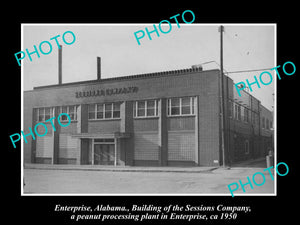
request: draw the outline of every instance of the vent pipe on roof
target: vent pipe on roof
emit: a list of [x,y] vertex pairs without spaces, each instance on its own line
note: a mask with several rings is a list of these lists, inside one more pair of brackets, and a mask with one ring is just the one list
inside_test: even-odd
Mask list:
[[62,83],[62,45],[60,45],[60,48],[58,50],[58,84],[61,85]]
[[202,64],[196,64],[198,65],[193,65],[191,66],[193,70],[194,69],[200,71],[204,70],[203,69],[203,68]]
[[97,80],[101,80],[101,57],[97,57]]

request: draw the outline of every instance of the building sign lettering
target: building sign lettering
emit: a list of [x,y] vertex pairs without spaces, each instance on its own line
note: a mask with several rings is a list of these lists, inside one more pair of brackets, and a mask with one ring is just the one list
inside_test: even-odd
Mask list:
[[119,88],[103,89],[84,91],[80,91],[75,93],[75,97],[77,98],[88,97],[105,96],[116,95],[121,94],[125,94],[134,93],[138,92],[138,87],[122,87],[124,88]]

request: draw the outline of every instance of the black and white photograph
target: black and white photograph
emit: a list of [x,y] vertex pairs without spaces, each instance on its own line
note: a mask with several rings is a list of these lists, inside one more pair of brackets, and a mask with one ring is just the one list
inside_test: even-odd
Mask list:
[[[103,24],[61,25],[23,24],[23,46],[39,46],[37,52],[28,52],[23,62],[23,110],[24,132],[31,126],[35,140],[28,136],[23,144],[24,174],[24,194],[183,194],[219,194],[230,195],[231,184],[233,189],[239,188],[234,194],[267,194],[275,194],[273,174],[264,169],[274,165],[274,143],[275,139],[274,124],[275,94],[273,78],[275,63],[276,25],[272,24],[234,24],[214,25],[184,24],[179,27],[175,24],[157,26],[149,24],[133,25]],[[247,177],[257,172],[261,173],[253,177],[252,183],[262,187],[255,187],[251,184],[243,186],[237,182],[247,183]],[[135,31],[148,34],[152,41],[146,37],[138,45]],[[59,45],[51,38],[56,34],[60,35],[56,39]],[[39,51],[49,54],[37,56]],[[223,49],[224,54],[221,62],[220,53]],[[145,30],[149,25],[153,31]],[[168,34],[161,33],[168,30]]]
[[[171,7],[163,11],[141,11],[136,14],[100,14],[85,18],[76,14],[69,18],[62,16],[52,20],[32,17],[17,17],[13,27],[15,34],[7,46],[7,65],[13,68],[8,76],[12,81],[12,89],[6,93],[11,121],[7,121],[7,165],[4,185],[11,200],[9,204],[22,206],[20,214],[26,223],[37,223],[45,220],[51,223],[70,224],[168,223],[187,224],[247,224],[256,221],[276,221],[277,215],[285,221],[290,221],[295,209],[286,207],[291,198],[298,157],[295,143],[297,132],[291,129],[297,127],[291,101],[296,98],[297,60],[290,52],[297,51],[292,44],[296,37],[287,32],[293,23],[287,23],[275,15],[264,18],[243,19],[233,14],[224,16],[206,17],[202,9],[187,7]],[[35,212],[35,216],[29,216],[29,211]]]

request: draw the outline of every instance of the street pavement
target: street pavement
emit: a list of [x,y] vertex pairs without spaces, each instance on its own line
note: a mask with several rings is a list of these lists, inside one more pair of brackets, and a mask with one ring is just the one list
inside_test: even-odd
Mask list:
[[[25,185],[23,191],[25,195],[36,194],[80,194],[78,195],[87,194],[112,195],[116,194],[141,195],[217,195],[231,195],[227,186],[234,182],[238,183],[240,179],[243,184],[247,183],[247,175],[253,184],[253,189],[248,185],[245,186],[246,193],[240,188],[234,192],[235,196],[239,194],[248,195],[274,195],[274,183],[268,171],[264,171],[264,167],[254,167],[261,164],[262,160],[251,164],[253,167],[243,167],[245,166],[226,168],[207,167],[179,168],[168,168],[164,171],[160,168],[145,167],[140,169],[135,167],[127,167],[126,171],[122,170],[116,170],[105,166],[106,170],[100,168],[91,167],[69,166],[61,167],[39,165],[26,165],[24,171],[24,175]],[[251,177],[257,172],[264,173],[265,181],[264,185],[258,186],[254,185]],[[259,184],[263,183],[263,178],[260,174],[255,177],[255,182]],[[272,175],[276,178],[272,169]]]

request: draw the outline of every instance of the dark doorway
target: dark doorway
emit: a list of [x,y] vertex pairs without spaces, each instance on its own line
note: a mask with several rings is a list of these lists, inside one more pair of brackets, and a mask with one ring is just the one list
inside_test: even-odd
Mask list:
[[115,157],[115,145],[113,144],[94,144],[94,165],[114,165]]
[[89,164],[89,139],[81,139],[81,163],[82,165],[86,165]]

